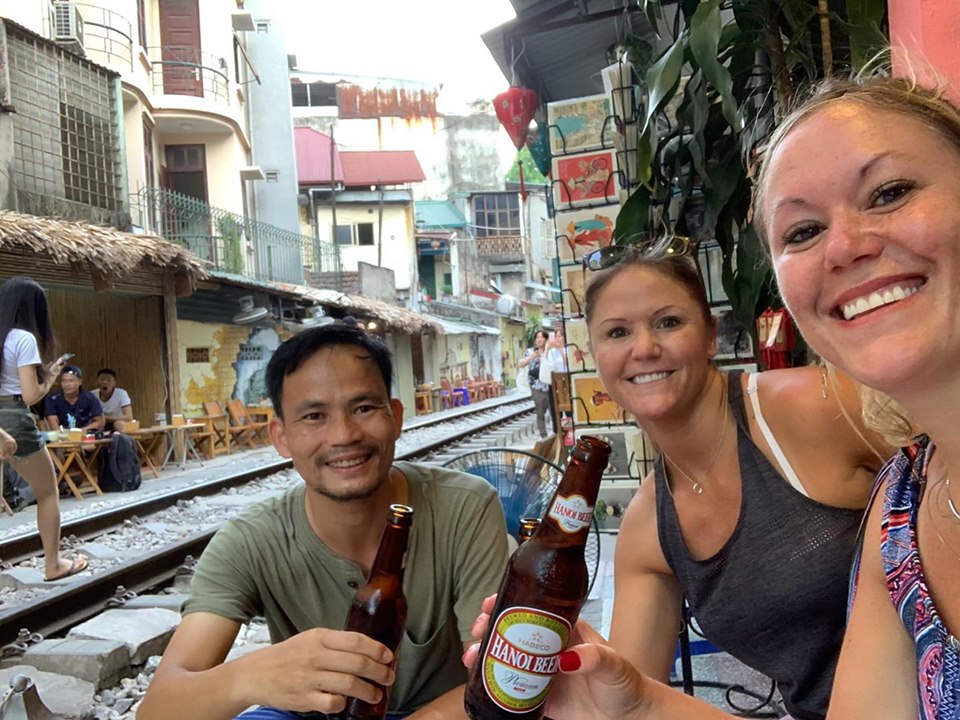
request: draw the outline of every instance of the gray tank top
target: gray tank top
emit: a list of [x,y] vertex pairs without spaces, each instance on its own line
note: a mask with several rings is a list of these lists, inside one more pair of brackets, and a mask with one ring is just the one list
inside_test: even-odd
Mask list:
[[[693,615],[709,642],[776,681],[788,712],[799,720],[820,720],[825,717],[846,621],[847,585],[862,511],[830,507],[804,496],[791,487],[752,442],[747,425],[739,372],[729,374],[729,405],[735,419],[742,490],[740,516],[730,538],[715,556],[700,562],[691,556],[682,537],[673,497],[669,494],[661,457],[654,463],[660,547],[684,591]],[[699,500],[709,502],[706,492]]]

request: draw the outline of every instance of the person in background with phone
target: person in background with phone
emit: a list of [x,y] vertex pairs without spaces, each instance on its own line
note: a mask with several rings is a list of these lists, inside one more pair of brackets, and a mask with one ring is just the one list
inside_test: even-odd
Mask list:
[[49,582],[83,571],[87,566],[87,558],[78,555],[71,561],[59,557],[60,525],[59,497],[53,464],[29,408],[44,398],[62,370],[64,360],[52,361],[55,346],[45,293],[42,287],[30,278],[16,276],[7,280],[0,289],[0,428],[14,439],[17,447],[9,461],[14,470],[26,480],[37,499],[37,524],[44,552],[45,578]]

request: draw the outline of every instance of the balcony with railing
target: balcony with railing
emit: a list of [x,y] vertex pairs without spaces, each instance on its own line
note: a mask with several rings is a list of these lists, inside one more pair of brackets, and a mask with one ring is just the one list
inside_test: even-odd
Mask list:
[[134,49],[133,24],[126,16],[99,5],[79,2],[73,2],[82,19],[82,44],[85,56],[89,59],[122,74],[128,73],[133,69]]
[[146,230],[187,248],[200,257],[211,262],[215,270],[261,280],[300,284],[304,283],[304,274],[312,278],[322,278],[325,287],[339,288],[340,266],[339,248],[335,245],[264,223],[248,219],[238,214],[214,207],[192,197],[164,189],[146,188],[137,193],[135,205],[135,221]]
[[500,235],[496,236],[480,237],[475,239],[478,256],[485,260],[495,262],[522,262],[526,255],[524,238],[519,235]]
[[162,94],[198,97],[229,105],[229,83],[228,64],[226,59],[193,47],[164,45],[147,48],[151,64],[152,85],[154,93]]

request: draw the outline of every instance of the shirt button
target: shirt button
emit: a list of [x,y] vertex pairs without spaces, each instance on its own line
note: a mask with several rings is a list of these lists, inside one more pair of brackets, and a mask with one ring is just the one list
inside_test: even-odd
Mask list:
[[355,580],[349,580],[347,583],[350,588],[356,589],[359,587],[359,583]]

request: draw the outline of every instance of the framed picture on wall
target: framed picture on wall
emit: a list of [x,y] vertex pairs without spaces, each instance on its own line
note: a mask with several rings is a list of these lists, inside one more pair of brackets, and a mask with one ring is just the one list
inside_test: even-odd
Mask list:
[[612,135],[615,130],[615,124],[612,118],[607,120],[612,115],[610,98],[606,93],[573,99],[548,103],[547,107],[548,129],[551,154],[555,156],[595,148],[612,146]]
[[615,168],[615,150],[610,149],[576,155],[555,157],[552,161],[552,179],[555,210],[561,211],[578,205],[612,203],[618,202],[618,191],[619,183]]
[[558,257],[561,263],[579,263],[582,257],[597,249],[609,246],[612,241],[616,217],[619,210],[618,204],[582,210],[570,210],[556,212],[555,221],[557,233],[557,247]]
[[575,425],[610,424],[624,423],[628,421],[628,413],[609,396],[599,376],[594,372],[571,374],[573,416]]

